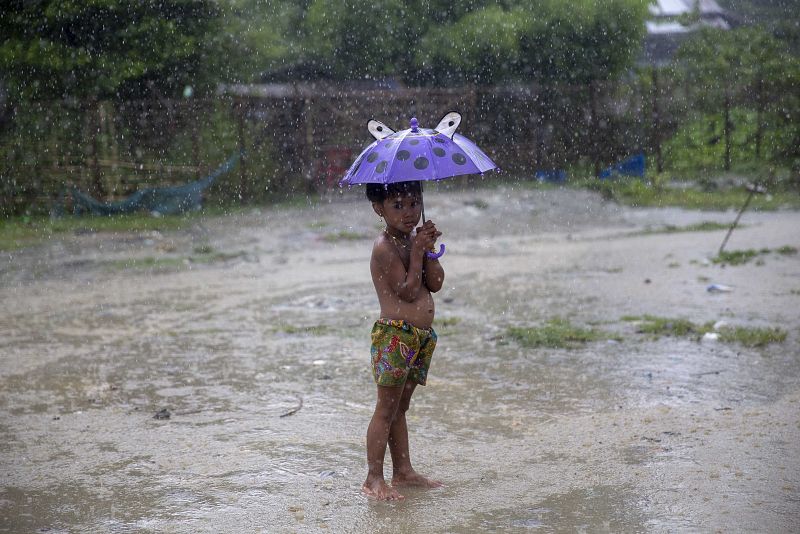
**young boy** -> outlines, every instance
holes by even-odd
[[[406,413],[416,386],[425,384],[437,336],[431,326],[434,316],[434,303],[431,293],[441,290],[445,273],[438,260],[428,258],[425,253],[431,250],[440,234],[433,222],[428,221],[414,231],[422,212],[422,194],[419,182],[401,182],[387,185],[367,184],[367,195],[375,212],[384,220],[386,227],[374,243],[370,267],[381,310],[380,318],[373,327],[371,352],[373,373],[377,386],[377,402],[367,433],[368,474],[362,489],[368,495],[381,500],[399,500],[404,498],[395,488],[402,486],[440,487],[442,483],[422,476],[414,471],[410,461]],[[383,465],[387,442],[392,459],[393,475],[390,487],[384,480]]]

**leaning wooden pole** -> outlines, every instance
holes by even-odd
[[[728,240],[738,223],[743,213],[748,206],[754,194],[762,194],[766,192],[765,188],[754,184],[749,184],[745,187],[749,194],[728,231],[718,251],[718,256],[721,255]]]

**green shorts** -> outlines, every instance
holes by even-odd
[[[417,328],[405,321],[401,320],[379,319],[374,325],[371,335],[371,359],[374,378],[377,385],[386,386],[402,386],[407,379],[420,385],[425,385],[433,353],[437,340],[437,336],[434,330]]]

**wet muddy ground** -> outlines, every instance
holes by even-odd
[[[168,233],[81,234],[3,255],[0,267],[0,532],[542,532],[795,531],[800,523],[800,263],[798,255],[770,253],[741,267],[710,264],[726,231],[661,232],[705,221],[730,223],[735,213],[624,208],[583,191],[498,188],[462,191],[429,189],[426,210],[444,232],[446,287],[436,296],[439,342],[428,386],[417,391],[409,417],[412,457],[418,470],[443,480],[447,487],[431,491],[407,491],[403,503],[376,503],[359,493],[365,473],[364,433],[373,408],[374,388],[368,366],[368,334],[378,308],[369,277],[368,258],[380,222],[356,191],[303,208],[263,208],[234,216],[200,220],[187,230]],[[681,337],[647,337],[624,317],[648,315],[752,327],[781,327],[787,340],[760,348]],[[800,212],[746,213],[727,249],[800,247]],[[612,333],[615,338],[564,348],[525,348],[505,335],[510,326],[538,326],[555,316]],[[715,282],[733,287],[730,293],[708,293],[705,286]]]

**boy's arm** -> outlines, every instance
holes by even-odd
[[[403,301],[410,302],[415,301],[422,285],[422,268],[424,251],[417,249],[420,247],[412,247],[408,270],[406,270],[401,259],[394,249],[388,246],[388,243],[384,242],[376,245],[373,259],[375,263],[376,271],[373,275],[377,274]]]
[[[425,256],[423,263],[423,274],[424,282],[429,291],[433,293],[437,292],[442,288],[444,279],[444,272],[443,268],[437,259],[432,259]]]
[[[444,279],[444,271],[437,258],[429,258],[426,253],[423,256],[423,280],[428,290],[433,293],[438,292],[442,287]],[[438,230],[432,220],[428,220],[418,230],[418,234],[427,250],[433,249],[437,239],[443,234]]]

